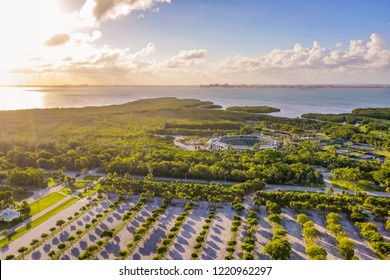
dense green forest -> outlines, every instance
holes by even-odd
[[[268,106],[233,106],[225,108],[228,111],[243,112],[250,113],[267,113],[280,112],[280,109]]]
[[[215,110],[214,104],[193,99],[159,98],[161,99],[141,100],[121,105],[75,109],[38,109],[0,112],[0,179],[8,179],[8,183],[17,188],[45,187],[47,183],[44,173],[39,169],[54,170],[80,170],[96,168],[103,168],[108,172],[123,175],[147,175],[177,178],[190,178],[210,180],[226,180],[240,182],[258,179],[268,183],[277,183],[300,184],[321,182],[322,176],[312,165],[330,168],[354,168],[359,173],[359,177],[389,186],[389,165],[376,162],[358,161],[340,157],[333,153],[321,151],[315,142],[298,140],[305,135],[322,134],[371,144],[377,147],[390,150],[390,138],[388,134],[382,135],[369,134],[359,127],[296,118],[294,119],[222,110]],[[216,135],[237,134],[250,134],[259,132],[269,134],[285,144],[282,150],[228,150],[224,151],[210,150],[182,150],[173,145],[173,135],[191,135],[211,137]],[[10,189],[5,185],[2,190],[7,193]],[[2,196],[9,197],[9,192]]]

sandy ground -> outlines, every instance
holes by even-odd
[[[91,245],[95,245],[97,241],[101,239],[99,234],[104,230],[108,230],[118,226],[122,222],[121,218],[124,213],[131,208],[133,203],[124,203],[118,207],[106,218],[95,227],[92,229],[79,240],[73,244],[73,246],[67,250],[62,254],[61,259],[65,260],[76,259],[81,255],[82,255],[86,248]]]
[[[315,228],[320,231],[321,235],[313,241],[318,245],[321,246],[327,251],[327,259],[330,260],[344,259],[337,250],[337,242],[334,236],[326,228],[326,222],[325,217],[319,214],[319,212],[313,211],[308,215],[309,219],[313,221],[315,225]]]
[[[128,259],[140,260],[151,259],[156,255],[156,251],[159,246],[161,242],[166,236],[169,230],[175,223],[176,218],[181,214],[184,208],[184,204],[181,203],[177,205],[169,205],[164,213],[160,217],[149,232],[144,236],[144,240],[141,240],[131,255],[129,255]]]
[[[266,210],[265,206],[258,207],[253,204],[252,197],[248,197],[244,203],[245,207],[249,210],[251,209],[256,212],[256,217],[260,224],[253,228],[257,229],[253,236],[255,239],[255,248],[252,253],[255,259],[266,260],[270,259],[263,252],[264,246],[272,239],[273,233],[273,229],[272,224],[266,217],[270,214]]]
[[[273,231],[272,222],[270,222],[266,217],[270,214],[266,211],[265,206],[261,206],[258,210],[256,207],[256,216],[259,221],[259,224],[256,228],[257,230],[254,236],[256,240],[255,247],[253,254],[256,260],[257,259],[264,260],[269,260],[268,256],[263,253],[263,250],[266,244],[271,240],[273,235]]]
[[[343,220],[342,218],[341,224],[344,231],[348,234],[350,239],[354,241],[356,246],[355,249],[355,254],[359,259],[364,260],[369,260],[378,259],[377,255],[374,253],[369,244],[367,240],[366,240],[360,235],[359,230],[353,223],[353,222],[348,219],[345,214],[342,214]]]
[[[252,209],[251,205],[250,204],[251,199],[248,198],[247,200],[243,202],[245,209],[238,214],[241,216],[241,224],[237,232],[236,239],[237,243],[235,247],[235,251],[233,254],[233,258],[239,260],[241,260],[243,256],[243,250],[241,249],[241,245],[243,242],[244,238],[248,236],[247,232],[248,228],[248,226],[246,222],[247,217],[247,212]]]
[[[227,242],[230,240],[231,236],[230,228],[232,224],[233,218],[236,212],[232,209],[231,204],[227,203],[222,204],[222,208],[217,208],[216,215],[213,222],[208,234],[201,252],[199,258],[203,260],[210,260],[214,259],[219,260],[223,260],[227,252],[226,251]]]
[[[196,243],[196,238],[203,229],[203,225],[205,224],[205,219],[209,216],[210,210],[208,207],[209,204],[205,202],[199,202],[197,206],[195,206],[188,216],[183,226],[174,240],[171,246],[169,252],[165,256],[166,259],[177,260],[190,260],[192,254],[194,250],[194,246]]]
[[[97,255],[97,259],[114,259],[119,256],[118,251],[126,249],[127,244],[132,241],[132,238],[135,233],[135,229],[141,225],[145,221],[148,216],[150,216],[153,210],[161,205],[161,199],[156,199],[155,201],[149,202],[128,222],[126,226],[124,226],[110,242],[106,244],[106,245]]]
[[[305,252],[306,246],[303,235],[302,236],[301,229],[302,229],[301,225],[296,222],[296,215],[292,209],[287,208],[283,208],[282,221],[281,225],[287,232],[287,238],[291,244],[291,260],[299,260],[308,259],[308,258]]]

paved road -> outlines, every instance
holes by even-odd
[[[352,190],[345,190],[333,187],[331,183],[329,179],[331,173],[323,173],[326,188],[322,189],[313,187],[299,186],[300,185],[294,186],[274,184],[266,184],[266,191],[275,191],[279,189],[283,191],[304,191],[315,192],[320,191],[325,192],[332,186],[335,193],[340,193],[344,191],[350,194],[354,194],[356,192]],[[191,183],[198,183],[207,184],[214,183],[218,184],[233,185],[238,184],[241,182],[219,181],[214,181],[195,179],[172,178],[164,177],[154,177],[154,180],[159,181],[175,181]],[[390,197],[390,193],[382,192],[366,191],[367,195],[372,196]],[[144,179],[146,176],[138,175],[131,175],[131,178],[140,179]]]

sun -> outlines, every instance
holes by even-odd
[[[67,19],[58,2],[54,0],[13,0],[2,3],[2,9],[0,9],[0,33],[2,37],[1,41],[0,64],[0,73],[9,73],[18,68],[28,66],[29,60],[43,52],[43,43],[53,35],[66,30],[68,24]]]

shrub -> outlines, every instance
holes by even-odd
[[[254,245],[248,243],[245,243],[241,244],[241,250],[242,248],[245,252],[246,251],[250,252],[254,250]]]
[[[162,244],[166,246],[170,244],[172,241],[173,240],[167,238],[162,240]]]
[[[255,218],[248,218],[247,220],[247,224],[250,226],[255,226],[259,224],[259,221]]]
[[[138,241],[138,240],[142,239],[142,236],[139,234],[135,234],[133,238],[134,238],[134,241]]]
[[[268,242],[264,248],[264,253],[265,253],[275,260],[286,260],[290,258],[291,250],[291,246],[287,239],[283,238],[279,238],[275,239],[271,240],[273,241]]]
[[[309,220],[306,214],[299,214],[297,218],[297,222],[302,225],[309,221]]]
[[[233,226],[240,226],[241,225],[241,221],[237,220],[234,220],[232,223]]]
[[[269,220],[270,220],[275,223],[280,224],[282,220],[281,216],[278,214],[272,214],[268,216]]]
[[[66,239],[69,241],[72,241],[76,239],[74,236],[70,236]]]
[[[245,252],[243,255],[243,260],[254,260],[254,258],[253,254],[252,254],[249,252]]]
[[[101,240],[100,240],[95,243],[99,246],[101,246],[105,243]]]
[[[85,227],[87,229],[91,228],[91,224],[86,224]]]
[[[230,230],[230,231],[234,232],[238,231],[238,227],[236,226],[232,226]]]
[[[323,247],[316,245],[311,245],[313,246],[308,246],[306,249],[306,253],[309,257],[310,259],[315,260],[326,260],[327,253],[325,249]]]
[[[253,228],[249,228],[247,231],[248,235],[252,235],[257,231]]]
[[[22,254],[26,251],[27,251],[28,248],[24,246],[21,246],[17,251]]]
[[[202,243],[199,242],[195,244],[194,247],[196,249],[198,249],[202,247]]]
[[[77,231],[76,229],[76,234],[79,235],[81,235],[83,232],[83,230],[79,229]]]
[[[236,249],[232,246],[228,246],[226,249],[227,252],[233,253],[235,250]]]
[[[157,248],[157,253],[160,254],[164,254],[167,250],[168,248],[165,246],[161,246]]]
[[[337,238],[338,246],[338,250],[342,256],[344,256],[347,260],[351,260],[354,256],[354,246],[355,248],[354,242],[349,239],[346,237],[340,237],[342,238]]]
[[[44,239],[48,237],[48,234],[46,233],[42,233],[41,236],[42,239]]]
[[[255,239],[251,237],[245,237],[243,241],[243,243],[252,244],[252,245],[255,244]]]
[[[279,214],[281,213],[281,209],[279,205],[277,203],[267,200],[266,203],[266,208],[268,212],[275,214]]]
[[[183,223],[181,222],[177,222],[173,225],[176,227],[181,227]]]
[[[147,230],[147,228],[142,226],[137,228],[136,227],[135,232],[138,234],[144,234]]]
[[[197,259],[198,258],[198,254],[196,253],[192,253],[191,256],[193,259]]]
[[[176,233],[179,229],[177,228],[179,227],[173,226],[170,230],[170,232]]]
[[[306,227],[306,224],[310,223],[309,222],[305,224],[305,226],[302,231],[305,237],[310,238],[316,237],[320,236],[320,232],[313,226],[314,227]]]
[[[203,236],[198,236],[196,239],[197,242],[203,242],[205,239],[205,237]]]
[[[127,244],[127,248],[131,249],[132,248],[136,245],[132,242],[131,242]]]
[[[247,214],[249,218],[254,218],[256,213],[255,211],[251,210],[249,210]]]
[[[66,244],[64,243],[60,243],[57,245],[58,249],[63,250],[66,246]]]
[[[119,250],[118,253],[121,257],[125,257],[127,255],[127,251],[125,250]]]
[[[48,254],[49,257],[51,257],[55,255],[55,251],[53,250],[51,250]]]
[[[233,246],[235,246],[237,243],[237,241],[233,240],[229,240],[228,243],[228,245]]]
[[[32,246],[38,243],[40,241],[36,239],[32,239],[32,241],[30,243],[31,247]]]

